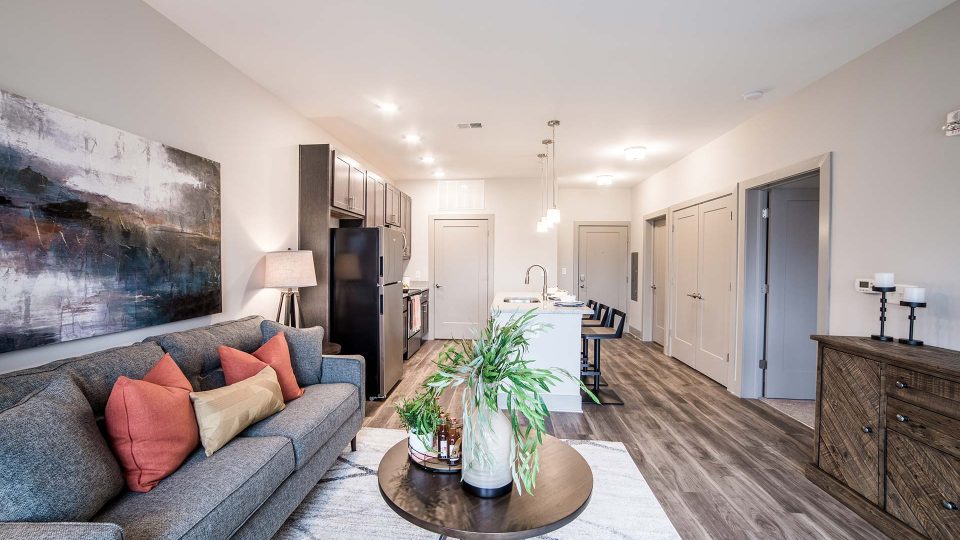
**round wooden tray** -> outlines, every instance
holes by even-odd
[[[407,447],[409,460],[419,467],[428,471],[449,474],[459,474],[462,470],[462,460],[455,465],[450,465],[446,460],[442,460],[435,456],[421,453],[413,449],[408,443]]]

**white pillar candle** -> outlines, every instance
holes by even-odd
[[[894,273],[875,273],[874,282],[874,286],[879,287],[894,287],[895,285]]]
[[[904,291],[903,297],[903,301],[908,302],[921,303],[925,303],[925,288],[919,287],[907,287]]]

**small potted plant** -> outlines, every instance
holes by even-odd
[[[440,422],[440,407],[435,393],[429,390],[424,390],[408,400],[399,399],[394,405],[402,426],[408,431],[409,443],[411,449],[425,456],[435,456],[436,452],[433,447],[435,433]]]
[[[549,412],[542,395],[563,378],[575,381],[595,402],[599,402],[580,380],[561,368],[545,369],[530,367],[534,360],[526,358],[529,347],[528,337],[539,331],[543,326],[533,323],[535,312],[531,311],[498,324],[496,315],[490,318],[478,337],[471,341],[459,341],[442,352],[437,362],[437,372],[424,383],[438,395],[447,388],[462,386],[463,424],[462,450],[463,454],[462,478],[465,489],[479,497],[494,497],[507,494],[515,482],[519,494],[533,491],[539,469],[539,450]],[[506,411],[501,411],[498,402],[500,395],[504,397]]]

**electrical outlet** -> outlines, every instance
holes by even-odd
[[[566,275],[567,273],[567,269],[566,267],[562,267],[561,270],[561,275]]]
[[[415,272],[415,276],[417,280],[420,280],[422,275],[421,271],[420,270],[416,270]]]

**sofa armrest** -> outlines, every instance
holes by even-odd
[[[359,394],[359,407],[362,415],[364,411],[366,373],[365,375],[365,360],[363,356],[357,355],[323,355],[322,360],[322,365],[320,383],[349,383],[357,386]]]
[[[118,525],[111,523],[81,522],[0,522],[0,538],[15,538],[21,540],[58,540],[66,538],[72,538],[88,540],[123,540],[124,536],[122,528]]]

